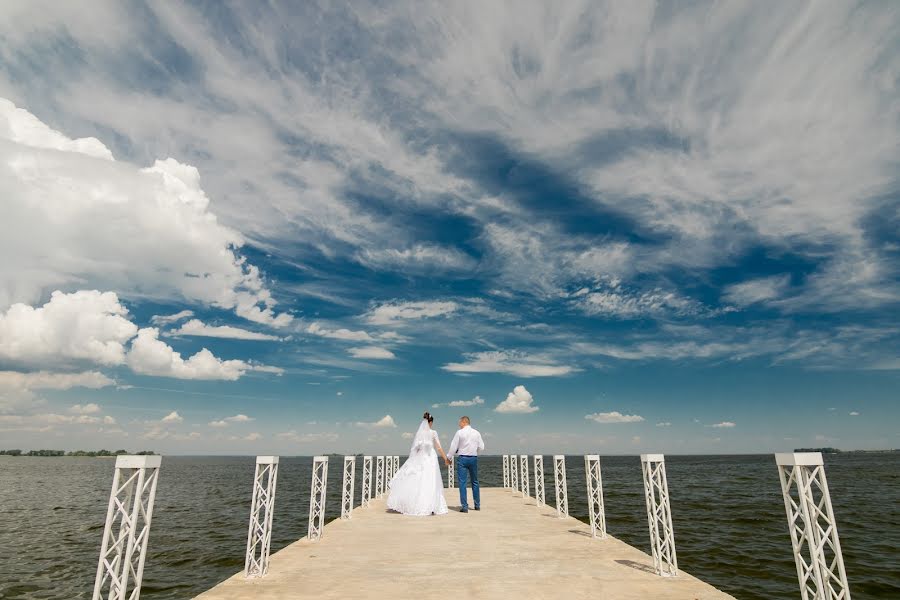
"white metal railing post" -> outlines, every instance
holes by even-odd
[[[559,518],[567,517],[569,513],[568,502],[565,459],[565,455],[554,455],[554,469],[555,491],[557,513]]]
[[[393,474],[396,476],[397,472],[399,471],[400,465],[400,457],[398,456],[394,456],[393,459],[394,466],[393,470]]]
[[[92,600],[139,600],[161,458],[155,455],[147,456],[119,455],[116,460],[114,477],[109,500]]]
[[[521,480],[521,485],[524,499],[529,498],[530,489],[529,474],[528,459],[528,455],[524,454],[520,456]]]
[[[641,458],[644,488],[652,553],[657,574],[661,576],[677,576],[677,561],[669,495],[667,484],[664,454],[642,454]]]
[[[545,505],[545,488],[543,462],[543,455],[534,455],[534,485],[536,504],[537,506],[541,506]]]
[[[384,489],[386,493],[390,482],[393,477],[393,473],[394,465],[393,456],[391,455],[385,457],[385,485]]]
[[[450,456],[449,459],[450,463],[447,468],[448,468],[448,488],[455,488],[455,456]]]
[[[325,519],[325,508],[328,468],[328,456],[315,456],[313,462],[308,529],[308,539],[312,541],[318,541],[321,537],[323,532]]]
[[[384,494],[385,472],[385,456],[377,456],[376,463],[376,473],[375,496],[376,498],[380,498]]]
[[[372,456],[363,456],[363,467],[361,493],[361,507],[368,507],[372,496]]]
[[[255,470],[244,572],[245,577],[262,577],[267,575],[272,533],[272,527],[279,460],[279,456],[257,456]]]
[[[850,600],[850,595],[839,538],[821,453],[779,453],[775,455],[785,506],[802,600]]]
[[[603,497],[601,469],[599,455],[584,455],[588,503],[592,537],[606,538],[607,534],[606,529],[604,500]]]
[[[352,518],[354,489],[355,483],[355,473],[356,455],[344,456],[343,469],[342,494],[341,515],[341,519],[348,519]]]
[[[504,489],[510,489],[510,474],[509,455],[503,455],[502,458],[503,480],[503,485]]]
[[[516,455],[510,455],[510,470],[511,488],[514,496],[519,490],[519,472],[518,463]]]

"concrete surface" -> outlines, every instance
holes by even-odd
[[[250,600],[379,598],[460,599],[584,598],[617,600],[638,599],[676,599],[697,600],[733,598],[680,570],[678,578],[660,578],[652,572],[652,557],[616,539],[592,540],[589,527],[573,518],[558,519],[553,507],[536,507],[534,498],[525,500],[497,487],[482,490],[482,511],[462,514],[453,510],[459,505],[457,490],[445,490],[451,513],[444,516],[412,517],[386,512],[384,499],[374,501],[368,509],[356,508],[350,521],[336,520],[327,525],[319,543],[302,539],[271,556],[268,576],[247,581],[240,573],[197,597],[201,600]]]

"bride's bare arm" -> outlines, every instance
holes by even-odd
[[[441,456],[445,463],[445,464],[449,464],[449,461],[442,448],[438,438],[435,435],[434,444],[436,448],[436,449]]]

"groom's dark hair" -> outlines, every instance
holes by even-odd
[[[464,422],[466,424],[470,424],[470,420],[468,416],[462,416],[460,420]]]

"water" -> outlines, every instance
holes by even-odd
[[[730,456],[666,457],[679,567],[742,600],[797,599],[799,592],[776,469],[773,456]],[[113,468],[113,459],[89,458],[0,458],[0,599],[90,599]],[[254,462],[253,457],[165,457],[160,478],[142,595],[145,600],[191,598],[242,569]],[[826,464],[852,596],[856,600],[900,597],[900,454],[826,456]],[[601,457],[608,532],[649,553],[647,526],[638,457]],[[274,523],[273,552],[305,535],[308,516],[311,457],[281,459]],[[582,456],[569,456],[567,465],[571,515],[586,521],[587,507]],[[341,460],[331,459],[327,516],[339,515]],[[483,486],[502,486],[501,458],[483,457],[479,470]],[[545,457],[547,500],[553,504],[551,457]],[[361,463],[357,462],[357,479],[361,478]],[[361,485],[356,481],[356,504]]]

